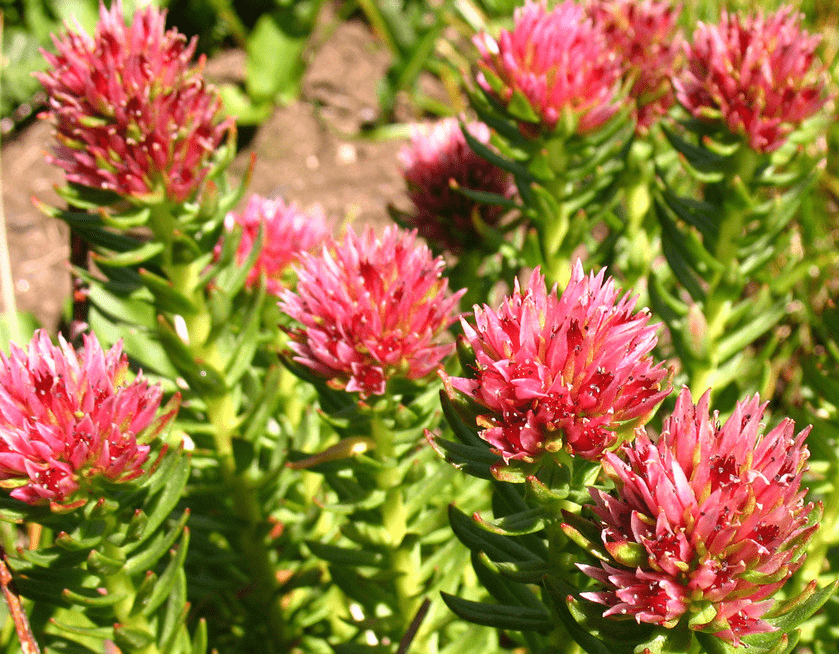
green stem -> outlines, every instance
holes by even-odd
[[[569,548],[571,541],[562,529],[563,511],[580,515],[581,506],[567,499],[553,501],[542,505],[550,511],[551,518],[544,529],[548,547],[548,555],[549,577],[567,583],[570,577],[577,572],[576,564],[579,560],[579,553],[573,546]],[[554,454],[552,461],[538,472],[538,479],[561,497],[577,477],[574,470],[576,464],[590,465],[588,461],[583,461],[571,456],[564,449]],[[550,635],[550,651],[560,654],[581,654],[582,650],[565,627],[561,620],[557,619],[553,630]],[[543,588],[543,597],[549,593]]]
[[[693,365],[690,375],[690,387],[696,395],[700,395],[710,388],[714,388],[718,369],[722,363],[718,357],[717,340],[725,336],[731,307],[740,299],[746,282],[739,274],[740,264],[738,257],[739,246],[752,209],[751,197],[747,197],[759,161],[756,153],[744,144],[732,155],[731,164],[723,181],[711,189],[711,193],[718,193],[720,198],[719,207],[718,236],[713,247],[713,254],[719,265],[719,269],[709,281],[702,310],[705,324],[705,355]]]
[[[421,565],[419,543],[405,538],[408,534],[408,517],[405,504],[404,491],[393,442],[393,436],[380,415],[373,417],[371,428],[373,439],[376,445],[374,452],[377,460],[386,466],[376,477],[378,488],[385,492],[385,499],[380,509],[383,526],[390,537],[390,556],[391,570],[396,574],[395,587],[398,615],[401,622],[400,634],[406,630],[421,602],[422,585],[418,573]],[[389,401],[386,411],[387,416],[392,413]]]
[[[570,195],[572,188],[567,178],[568,158],[564,137],[557,137],[549,140],[545,147],[545,156],[553,177],[543,185],[555,201],[555,207],[548,206],[546,201],[540,199],[539,204],[540,215],[537,227],[539,234],[543,263],[543,273],[549,286],[555,283],[564,288],[570,278],[571,269],[567,238],[571,225],[571,216],[564,199]]]
[[[157,630],[146,618],[141,611],[132,611],[138,589],[123,565],[117,572],[104,576],[105,587],[110,595],[124,595],[123,599],[113,605],[114,614],[120,626],[129,627],[155,635]],[[122,555],[121,550],[106,539],[103,542],[103,555],[119,560]],[[154,640],[144,648],[137,651],[137,654],[157,654],[159,651]],[[106,517],[106,531],[112,534],[115,530],[115,516],[111,514]]]
[[[163,269],[168,271],[173,262],[173,236],[176,224],[176,220],[172,212],[172,208],[167,203],[160,203],[152,207],[148,224],[153,234],[154,240],[165,245],[165,250],[161,253]]]
[[[286,631],[273,558],[264,538],[266,520],[258,494],[245,473],[237,474],[233,444],[239,425],[236,402],[230,389],[221,394],[204,398],[208,420],[213,429],[213,437],[222,479],[230,498],[234,515],[244,522],[237,545],[247,566],[252,584],[249,595],[250,602],[265,611],[268,629],[273,641],[273,648],[268,644],[265,651],[286,652]],[[186,344],[193,359],[219,372],[225,371],[227,362],[212,334],[212,319],[200,278],[203,271],[198,262],[178,262],[173,255],[174,243],[172,237],[175,220],[167,206],[161,206],[158,211],[154,211],[150,222],[156,237],[167,246],[163,254],[163,269],[174,288],[188,298],[195,310],[182,316],[187,334]]]
[[[627,160],[627,166],[622,178],[626,210],[626,232],[622,243],[626,250],[624,277],[624,288],[633,288],[637,292],[641,291],[642,280],[646,280],[650,270],[652,259],[657,253],[652,246],[650,236],[644,226],[652,206],[651,188],[654,183],[655,173],[653,161],[654,149],[647,141],[638,139],[632,143]],[[639,300],[640,306],[646,306],[648,301],[645,293]]]
[[[208,419],[213,428],[213,434],[223,480],[231,498],[234,515],[245,523],[238,537],[238,548],[247,564],[252,585],[249,590],[249,601],[255,606],[263,607],[269,632],[276,648],[267,651],[284,652],[287,636],[275,568],[270,551],[265,542],[263,526],[267,523],[257,491],[249,482],[245,473],[237,474],[233,446],[233,440],[238,423],[232,394],[228,393],[208,401],[207,409]]]
[[[575,553],[566,551],[570,540],[560,528],[561,520],[555,520],[547,525],[546,530],[548,544],[550,573],[552,577],[565,581],[575,569],[575,564],[578,559]],[[553,630],[550,635],[550,651],[559,654],[581,654],[582,650],[565,627],[561,620],[557,619]]]

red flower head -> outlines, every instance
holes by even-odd
[[[427,246],[416,244],[416,233],[387,227],[379,239],[369,226],[361,237],[349,230],[341,241],[328,240],[320,257],[304,252],[294,269],[298,279],[296,290],[287,290],[281,295],[280,308],[302,326],[290,332],[294,359],[328,380],[331,387],[359,393],[362,398],[385,393],[388,380],[394,377],[419,379],[434,371],[453,350],[453,344],[440,344],[440,337],[456,319],[455,312],[458,300],[464,291],[447,295],[448,282],[442,275],[444,263],[441,257],[433,258]]]
[[[46,331],[38,330],[26,350],[12,344],[10,357],[0,354],[0,486],[11,489],[11,496],[30,504],[50,503],[55,508],[72,508],[85,503],[87,497],[77,498],[78,493],[89,493],[98,478],[117,483],[130,481],[142,475],[150,450],[149,444],[175,415],[176,409],[156,418],[162,395],[160,386],[149,386],[140,373],[132,382],[127,381],[128,361],[118,342],[105,354],[94,337],[85,335],[84,346],[78,354],[59,336],[60,347],[53,346]]]
[[[545,3],[529,1],[514,12],[515,23],[512,31],[502,30],[497,41],[484,32],[474,39],[480,55],[478,82],[482,87],[496,96],[500,102],[515,111],[516,105],[525,100],[544,128],[552,131],[568,112],[575,120],[575,133],[585,133],[600,127],[618,111],[621,101],[618,96],[622,71],[620,63],[607,46],[603,34],[585,14],[584,9],[571,0],[567,0],[549,11]],[[530,133],[533,127],[521,125],[525,133]]]
[[[622,63],[625,76],[633,80],[630,96],[634,99],[637,128],[644,133],[658,117],[664,115],[672,105],[675,99],[670,80],[675,70],[682,46],[682,40],[677,31],[677,20],[681,8],[675,8],[669,0],[592,0],[586,9],[594,22],[604,33],[607,42]]]
[[[635,301],[626,295],[619,299],[612,279],[605,280],[605,269],[586,277],[579,260],[561,297],[553,289],[547,294],[543,277],[535,270],[524,293],[517,282],[512,296],[505,299],[497,311],[475,306],[475,328],[462,319],[464,332],[476,356],[475,378],[446,378],[447,384],[489,410],[478,418],[483,438],[496,448],[505,460],[533,461],[544,453],[565,449],[571,454],[595,461],[621,440],[621,434],[646,421],[669,390],[664,381],[668,374],[661,364],[654,366],[650,353],[657,341],[655,325],[647,325],[648,312],[633,313]]]
[[[790,132],[804,120],[818,112],[827,100],[825,77],[822,67],[815,65],[815,51],[820,39],[799,28],[801,16],[789,7],[782,7],[778,12],[765,16],[761,11],[744,19],[724,11],[719,25],[711,26],[700,23],[694,34],[693,44],[686,47],[687,65],[682,74],[674,80],[677,99],[696,118],[706,121],[722,121],[732,133],[744,135],[752,149],[761,152],[772,152],[782,145]]]
[[[199,68],[189,67],[196,43],[195,38],[189,43],[175,30],[165,31],[165,11],[152,7],[137,11],[130,27],[125,26],[121,2],[117,0],[109,11],[100,4],[100,20],[93,38],[81,31],[69,31],[61,38],[53,37],[57,54],[43,52],[51,70],[36,75],[48,94],[48,109],[42,116],[55,121],[58,144],[49,160],[65,170],[69,182],[115,192],[141,200],[161,199],[182,203],[193,196],[209,170],[212,157],[233,125],[230,120],[219,122],[221,103],[219,96],[206,87]]]
[[[488,192],[507,197],[511,196],[514,189],[510,175],[473,152],[467,144],[457,119],[443,119],[429,128],[414,130],[410,146],[404,147],[399,154],[410,197],[415,207],[415,212],[408,220],[431,245],[457,253],[465,249],[474,248],[481,238],[475,225],[478,220],[490,226],[496,225],[503,212],[501,207],[477,203],[451,187],[453,183],[458,187],[478,191]],[[475,122],[466,126],[470,134],[483,143],[489,143],[490,129],[482,123]]]
[[[809,452],[803,443],[810,427],[794,436],[794,421],[786,419],[764,436],[760,430],[765,407],[756,396],[738,404],[732,416],[720,427],[717,414],[709,415],[709,391],[693,406],[688,389],[681,390],[673,415],[665,421],[662,435],[655,445],[644,433],[622,447],[623,457],[608,452],[603,461],[604,469],[616,484],[615,496],[592,489],[604,547],[615,558],[615,565],[580,566],[587,574],[606,585],[605,591],[586,593],[582,596],[610,607],[603,615],[634,617],[637,621],[671,627],[688,618],[692,629],[708,632],[739,645],[741,636],[775,630],[762,617],[772,605],[770,598],[803,562],[803,545],[817,527],[807,522],[814,505],[804,503],[805,492],[799,487]]]
[[[239,243],[236,259],[240,265],[246,261],[252,250],[259,234],[262,229],[262,249],[248,275],[246,285],[250,288],[258,286],[262,275],[266,276],[267,292],[278,296],[286,286],[284,277],[301,252],[315,249],[330,235],[330,228],[323,213],[318,209],[304,214],[294,203],[287,204],[281,199],[270,200],[254,194],[249,199],[242,213],[231,212],[226,216],[225,225],[230,232],[237,223],[242,227],[242,237]],[[220,245],[215,249],[220,253]]]

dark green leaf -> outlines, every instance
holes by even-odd
[[[688,170],[700,181],[706,183],[720,182],[724,176],[723,171],[726,165],[726,157],[718,155],[703,147],[692,144],[662,125],[662,129],[671,145],[683,156],[688,166]]]
[[[694,274],[694,262],[689,260],[690,255],[685,248],[679,234],[668,232],[667,219],[661,221],[662,229],[662,249],[671,270],[676,278],[688,292],[695,301],[702,302],[705,295]],[[665,210],[656,203],[656,212],[660,217]]]
[[[530,608],[526,607],[495,604],[490,604],[468,600],[443,592],[441,594],[446,605],[459,617],[473,623],[493,627],[499,629],[507,629],[519,631],[537,631],[548,632],[553,628],[553,624],[548,613],[544,610]]]
[[[149,538],[171,514],[183,494],[190,469],[190,462],[189,457],[181,454],[177,457],[173,454],[168,454],[174,460],[165,468],[158,469],[154,474],[165,478],[166,484],[162,492],[157,495],[149,502],[145,508],[147,519],[143,532],[145,537],[128,543],[125,548],[127,552],[131,552],[142,543],[144,539]],[[178,522],[183,526],[189,514],[185,512]]]
[[[112,267],[122,267],[135,266],[145,262],[160,254],[164,251],[166,246],[162,243],[155,241],[151,241],[133,249],[116,253],[95,253],[91,256],[97,264]]]
[[[83,607],[98,608],[109,607],[123,600],[127,595],[124,593],[111,593],[101,594],[97,592],[79,593],[73,591],[69,589],[65,589],[62,593],[62,598],[74,605],[79,605]]]
[[[160,577],[152,592],[144,603],[142,610],[144,616],[149,617],[168,599],[176,583],[179,574],[183,574],[183,568],[189,544],[190,532],[188,528],[183,528],[183,535],[179,544],[173,552],[169,562]]]
[[[476,518],[484,528],[491,532],[503,535],[523,535],[537,532],[542,530],[551,516],[544,507],[537,507],[516,513],[507,515],[498,520],[493,521],[485,520],[476,514]]]
[[[95,212],[101,208],[113,205],[122,200],[122,196],[112,191],[106,191],[76,184],[69,183],[66,185],[55,189],[58,194],[72,207],[88,210]]]
[[[137,554],[126,561],[125,569],[128,574],[135,574],[146,571],[152,568],[172,546],[182,532],[189,515],[189,511],[185,511],[178,522],[174,524],[168,532],[157,532],[156,536],[145,541],[143,549]]]
[[[663,198],[665,203],[679,219],[696,228],[706,241],[713,241],[718,236],[719,226],[718,208],[708,202],[678,196],[666,182],[664,183]]]
[[[115,624],[113,632],[114,637],[113,639],[115,643],[120,649],[130,651],[137,651],[142,650],[150,645],[154,642],[154,635],[145,629],[135,627],[131,627],[121,624]]]
[[[784,602],[779,603],[765,616],[765,620],[783,632],[789,632],[801,625],[826,603],[839,587],[839,579],[817,590],[816,589],[816,582],[812,581],[802,593]]]
[[[528,184],[536,181],[535,178],[525,166],[516,162],[510,160],[498,154],[488,146],[470,134],[465,125],[461,125],[461,130],[468,145],[474,152],[495,166],[512,174],[517,178]]]
[[[765,310],[756,314],[753,320],[745,325],[728,332],[726,336],[718,340],[716,344],[716,351],[720,360],[724,361],[735,354],[741,351],[775,326],[786,314],[789,298],[781,298]]]
[[[307,541],[306,543],[310,550],[318,557],[334,565],[353,567],[361,567],[365,566],[374,567],[383,567],[385,560],[381,553],[369,548],[350,549],[343,547],[320,543],[315,541]]]
[[[488,447],[479,445],[473,446],[446,440],[428,433],[428,441],[435,450],[452,465],[471,476],[489,480],[493,478],[491,470],[491,466],[500,460],[499,456],[491,452]]]
[[[111,576],[122,570],[125,563],[124,558],[115,558],[104,554],[96,550],[91,550],[87,560],[87,565],[89,570],[100,576]]]
[[[262,307],[265,294],[264,283],[260,288],[258,294],[253,298],[250,310],[246,316],[237,337],[236,344],[231,350],[225,371],[225,380],[228,387],[233,388],[250,368],[254,357],[260,345],[259,330],[261,325]]]
[[[452,528],[458,539],[474,552],[484,552],[494,561],[528,563],[538,564],[542,559],[528,548],[521,544],[516,537],[503,536],[486,530],[476,521],[452,505],[449,509],[449,517]]]
[[[191,389],[203,397],[217,397],[225,393],[227,389],[223,375],[210,366],[196,361],[190,350],[173,328],[163,317],[159,315],[157,333],[161,344],[171,362],[184,378]]]
[[[158,310],[184,316],[193,315],[197,312],[197,308],[189,298],[175,288],[170,281],[148,270],[141,269],[139,273],[143,283],[151,292],[154,297],[154,303]]]

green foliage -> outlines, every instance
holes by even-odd
[[[661,247],[670,270],[655,273],[651,291],[652,306],[669,325],[673,347],[683,365],[691,388],[713,388],[716,397],[739,398],[753,391],[772,392],[766,385],[769,361],[777,345],[767,338],[786,316],[793,286],[810,264],[812,253],[788,254],[797,229],[792,220],[818,178],[815,162],[800,153],[795,140],[771,155],[756,154],[737,139],[712,133],[702,123],[687,121],[681,134],[665,128],[666,138],[679,154],[685,170],[701,184],[701,200],[682,196],[673,186],[677,181],[673,172],[660,171],[660,194],[654,201],[654,209],[661,228]]]
[[[224,11],[219,13],[220,22],[228,24],[234,23],[238,25],[235,35],[238,44],[244,48],[247,54],[244,88],[226,83],[220,86],[220,90],[227,112],[235,117],[239,125],[257,125],[266,120],[276,105],[288,103],[298,98],[303,74],[305,70],[305,51],[312,33],[323,0],[290,1],[269,3],[255,16],[252,24],[229,18],[254,9],[246,3],[229,3],[219,0],[215,4],[224,5]]]
[[[247,284],[266,235],[240,260],[241,227],[227,232],[224,218],[243,198],[248,180],[233,187],[223,174],[237,147],[232,138],[220,151],[205,186],[194,201],[175,206],[153,196],[143,201],[71,184],[58,190],[67,208],[41,207],[88,243],[96,270],[74,270],[87,286],[91,328],[105,348],[121,339],[135,369],[184,401],[174,426],[189,453],[172,446],[150,473],[130,487],[108,485],[75,512],[59,513],[0,497],[2,547],[37,640],[57,652],[203,652],[459,654],[507,651],[606,654],[732,654],[739,649],[713,634],[693,630],[716,617],[712,602],[691,601],[690,614],[663,626],[603,617],[604,607],[580,596],[601,587],[578,567],[610,560],[629,569],[644,567],[646,551],[638,542],[603,542],[589,489],[618,493],[596,462],[576,460],[562,450],[537,461],[505,461],[479,434],[491,421],[484,408],[430,379],[388,382],[387,395],[360,400],[293,361],[286,348],[288,321],[264,286]],[[472,200],[497,203],[514,216],[499,229],[484,229],[485,248],[452,263],[450,281],[472,284],[468,301],[484,301],[528,267],[540,266],[551,281],[564,284],[573,258],[584,251],[587,270],[604,265],[666,325],[658,350],[697,397],[710,386],[722,416],[739,400],[757,391],[802,426],[809,424],[811,522],[822,524],[808,543],[806,562],[779,592],[767,620],[778,630],[743,638],[749,652],[828,654],[839,637],[839,581],[839,312],[836,308],[837,218],[829,213],[836,195],[839,128],[822,118],[809,122],[774,154],[758,155],[733,136],[674,112],[646,134],[635,133],[628,106],[601,129],[577,135],[573,113],[567,110],[554,131],[541,129],[536,112],[520,92],[503,107],[493,94],[456,77],[473,64],[467,42],[473,31],[509,21],[509,2],[359,0],[343,6],[339,20],[359,8],[394,58],[379,91],[383,120],[393,115],[398,95],[407,91],[421,108],[440,114],[453,111],[419,92],[422,72],[436,74],[455,95],[462,84],[475,114],[494,131],[489,145],[463,131],[470,148],[514,177],[516,198],[462,190]],[[203,53],[233,43],[247,52],[246,82],[221,88],[226,107],[243,124],[259,124],[275,105],[296,99],[321,0],[169,1],[170,22],[199,36]],[[29,70],[38,47],[70,12],[93,29],[96,3],[2,0],[7,22],[4,74],[12,105],[32,97]],[[714,19],[718,2],[689,6],[684,22]],[[475,354],[460,342],[460,374],[470,378],[476,369]],[[18,652],[11,620],[0,633],[0,650]],[[784,578],[783,570],[752,571],[767,580]],[[501,91],[502,81],[487,73],[489,85]],[[827,132],[827,162],[818,146]]]
[[[165,454],[165,447],[155,471],[126,489],[122,485],[103,489],[103,496],[92,496],[85,506],[69,513],[51,513],[49,508],[31,506],[10,498],[0,498],[0,519],[12,525],[27,523],[40,525],[42,542],[35,548],[8,547],[16,529],[5,524],[6,560],[21,596],[36,603],[30,620],[34,636],[59,650],[73,643],[80,651],[101,652],[106,641],[114,642],[124,652],[177,652],[203,654],[205,648],[189,637],[183,619],[187,610],[187,588],[184,564],[191,533],[185,527],[190,512],[176,510],[189,476],[189,457],[176,448]],[[8,641],[4,643],[5,651],[14,651]],[[43,610],[53,606],[53,615]]]
[[[292,453],[293,467],[322,475],[325,485],[324,507],[334,526],[319,538],[306,540],[311,553],[326,562],[331,581],[340,590],[332,609],[344,625],[334,625],[334,638],[340,638],[339,651],[392,652],[397,645],[416,651],[447,647],[461,638],[462,626],[454,624],[440,597],[441,592],[454,593],[467,588],[463,573],[468,554],[448,534],[446,514],[450,498],[456,496],[469,505],[481,507],[486,487],[446,466],[421,439],[422,432],[440,421],[436,405],[438,386],[432,383],[424,388],[406,381],[392,396],[367,405],[347,393],[333,390],[289,360],[286,365],[317,388],[324,421],[334,430],[339,441],[319,453],[307,456],[300,452]],[[477,642],[487,642],[484,635]]]

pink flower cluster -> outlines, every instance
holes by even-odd
[[[801,15],[787,6],[768,16],[760,12],[745,18],[723,12],[719,25],[699,24],[693,36],[693,44],[686,47],[687,63],[685,70],[674,82],[678,101],[696,118],[706,121],[722,121],[732,133],[743,135],[753,150],[760,152],[771,152],[780,147],[789,135],[801,122],[821,109],[827,98],[824,69],[816,63],[815,52],[820,39],[800,27]]]
[[[322,211],[318,210],[303,212],[293,203],[286,204],[281,198],[272,200],[254,194],[249,199],[242,213],[231,212],[226,216],[225,227],[229,233],[237,224],[243,229],[235,260],[241,265],[247,260],[261,231],[262,235],[262,248],[247,277],[246,286],[251,289],[259,285],[261,277],[265,276],[267,292],[278,296],[286,285],[286,276],[299,254],[317,248],[329,235],[331,230]],[[218,246],[216,252],[221,252]]]
[[[677,20],[680,10],[667,0],[592,0],[586,8],[595,24],[605,35],[605,39],[622,63],[625,77],[632,80],[630,95],[635,104],[636,125],[639,131],[644,132],[661,116],[665,114],[674,102],[675,98],[671,83],[671,78],[676,69],[683,42],[678,32]]]
[[[506,460],[533,461],[545,453],[564,449],[573,455],[595,460],[619,443],[623,433],[631,434],[633,426],[645,422],[668,393],[667,372],[661,364],[654,365],[650,353],[657,342],[656,325],[647,325],[648,312],[633,313],[634,300],[625,295],[620,299],[612,279],[605,279],[605,270],[586,276],[579,260],[573,268],[572,278],[560,297],[553,288],[548,294],[542,274],[535,270],[524,293],[517,282],[512,296],[505,299],[497,311],[486,306],[475,308],[475,328],[462,319],[465,336],[477,356],[473,378],[444,377],[449,387],[466,395],[489,411],[478,418],[483,436]]]
[[[489,226],[495,226],[503,213],[501,207],[475,202],[451,186],[510,197],[514,189],[510,175],[476,154],[466,143],[458,119],[448,118],[423,129],[415,129],[409,146],[402,148],[399,155],[410,198],[416,210],[408,220],[428,242],[437,247],[457,253],[465,249],[474,248],[481,239],[476,224],[477,220]],[[470,134],[485,145],[490,142],[490,130],[484,123],[473,122],[466,126]]]
[[[433,258],[427,246],[416,244],[416,232],[407,232],[394,228],[386,228],[379,239],[369,225],[361,236],[349,230],[341,241],[328,240],[319,256],[304,252],[294,267],[298,280],[295,290],[286,289],[281,296],[280,308],[301,325],[289,332],[294,359],[328,380],[331,387],[359,393],[362,398],[385,393],[388,380],[394,377],[419,379],[434,371],[453,350],[453,344],[441,343],[441,337],[455,320],[457,303],[463,291],[449,295],[447,280],[443,277],[444,263],[441,257]]]
[[[12,344],[10,356],[0,355],[0,486],[11,489],[11,496],[30,504],[50,503],[55,508],[71,508],[85,503],[87,497],[73,499],[100,477],[112,482],[126,482],[141,476],[150,451],[149,443],[175,415],[176,409],[156,418],[162,395],[160,386],[149,386],[141,374],[128,382],[128,360],[117,343],[105,354],[94,337],[86,335],[83,348],[78,354],[60,337],[60,347],[54,346],[45,331],[39,330],[32,339],[26,351]]]
[[[787,418],[765,436],[761,432],[765,406],[757,396],[738,404],[730,418],[720,427],[717,414],[709,415],[709,392],[694,406],[686,388],[679,395],[674,413],[664,422],[663,433],[655,444],[643,433],[617,453],[607,453],[603,460],[604,469],[617,485],[615,495],[592,489],[603,545],[616,561],[598,566],[579,565],[582,570],[605,586],[606,590],[582,594],[587,598],[608,606],[605,616],[634,617],[637,621],[671,627],[690,617],[690,628],[710,633],[739,645],[742,636],[775,630],[763,617],[773,604],[771,597],[803,562],[803,545],[817,527],[807,521],[814,505],[803,502],[806,490],[799,488],[808,454],[804,441],[809,428],[794,436],[794,423]]]
[[[617,112],[622,101],[619,97],[620,79],[622,74],[621,63],[607,45],[602,31],[596,27],[583,8],[571,0],[566,0],[549,10],[546,3],[527,0],[526,4],[515,11],[513,31],[502,30],[497,40],[485,33],[479,34],[474,41],[480,53],[478,83],[506,106],[515,106],[516,96],[526,101],[538,117],[542,127],[551,131],[568,115],[574,119],[576,133],[586,133],[603,125]],[[523,133],[531,133],[536,127],[520,122]]]
[[[49,160],[65,170],[68,181],[144,200],[164,199],[179,203],[191,198],[209,171],[212,156],[234,124],[229,120],[220,121],[221,100],[205,84],[199,68],[189,67],[197,41],[187,42],[176,30],[165,31],[165,11],[152,7],[137,11],[130,28],[125,25],[121,2],[117,0],[109,11],[100,4],[100,19],[93,38],[81,31],[69,31],[61,38],[53,38],[57,53],[42,52],[51,69],[37,75],[48,96],[48,110],[41,116],[55,121],[58,144]]]

